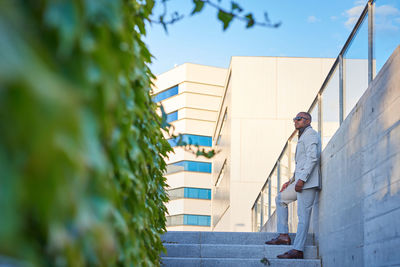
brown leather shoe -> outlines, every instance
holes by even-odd
[[[303,253],[302,251],[297,251],[299,250],[292,249],[285,253],[277,256],[277,258],[284,259],[302,259],[304,258]]]
[[[282,236],[278,236],[278,237],[269,241],[266,241],[265,244],[270,245],[289,245],[291,244],[291,240],[289,236],[288,237],[287,239],[284,239],[280,237]]]

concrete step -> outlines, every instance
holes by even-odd
[[[276,267],[321,267],[321,261],[318,259],[304,259],[300,260],[288,259],[267,259],[269,263],[262,263],[261,260],[263,258],[258,259],[230,258],[185,258],[167,257],[162,258],[162,262],[161,266],[166,267],[267,267],[265,266]]]
[[[182,231],[170,231],[161,236],[164,244],[230,244],[253,245],[263,245],[266,241],[271,239],[277,237],[277,233],[261,232],[216,232]],[[309,234],[306,241],[306,245],[314,245],[313,235]],[[292,245],[295,238],[295,234],[291,233],[290,236],[292,240]]]
[[[167,255],[162,254],[162,256],[183,258],[237,258],[260,259],[264,257],[269,258],[276,258],[277,255],[281,254],[293,248],[291,246],[279,245],[280,246],[268,245],[242,245],[234,244],[236,245],[218,244],[164,244],[167,250]],[[317,259],[317,246],[306,246],[304,250],[304,259]]]

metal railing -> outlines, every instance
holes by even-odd
[[[377,67],[380,69],[383,64],[381,61],[385,61],[390,54],[379,51],[380,61],[377,66],[377,61],[375,57],[375,46],[377,43],[374,38],[376,33],[374,29],[375,9],[375,2],[384,4],[385,0],[369,0],[334,63],[308,111],[313,117],[312,127],[317,130],[321,138],[323,151],[326,145],[365,91],[375,77]],[[294,155],[297,142],[297,135],[295,130],[288,139],[283,149],[260,192],[257,197],[252,208],[253,231],[261,231],[264,225],[273,214],[275,210],[275,197],[278,193],[281,185],[289,179],[295,168]],[[296,207],[294,203],[289,206],[289,231],[296,231]],[[398,45],[397,40],[395,40],[393,50]]]

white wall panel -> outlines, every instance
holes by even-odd
[[[169,185],[170,189],[181,187],[186,187],[207,188],[211,188],[211,174],[207,173],[193,172],[182,171],[177,173],[171,174],[165,176],[167,179],[167,184]]]
[[[207,215],[211,215],[211,200],[197,199],[192,199],[184,198],[182,199],[178,199],[169,201],[166,205],[167,208],[170,216],[174,215],[183,214]]]
[[[223,92],[223,87],[219,85],[219,86],[201,83],[187,82],[185,82],[180,85],[180,89],[179,87],[180,92],[191,92],[201,94],[212,95],[217,96],[221,96]]]
[[[207,226],[198,226],[184,225],[182,226],[171,226],[167,227],[167,231],[210,231],[211,229],[211,227]]]
[[[193,153],[189,151],[185,151],[185,149],[181,147],[175,147],[173,152],[168,153],[168,157],[166,160],[167,164],[183,160],[199,161],[204,162],[213,162],[213,160],[205,157],[203,156],[197,156]],[[212,148],[207,147],[203,147],[201,146],[198,148],[203,149],[209,150]],[[195,146],[193,149],[196,150]]]
[[[175,133],[187,133],[194,134],[198,135],[211,136],[214,128],[215,122],[210,121],[206,121],[189,119],[184,119],[180,120],[180,119],[171,123],[175,128]]]

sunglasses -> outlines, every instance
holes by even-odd
[[[307,120],[307,118],[299,116],[296,117],[295,118],[294,116],[293,121],[300,121],[302,119]]]

